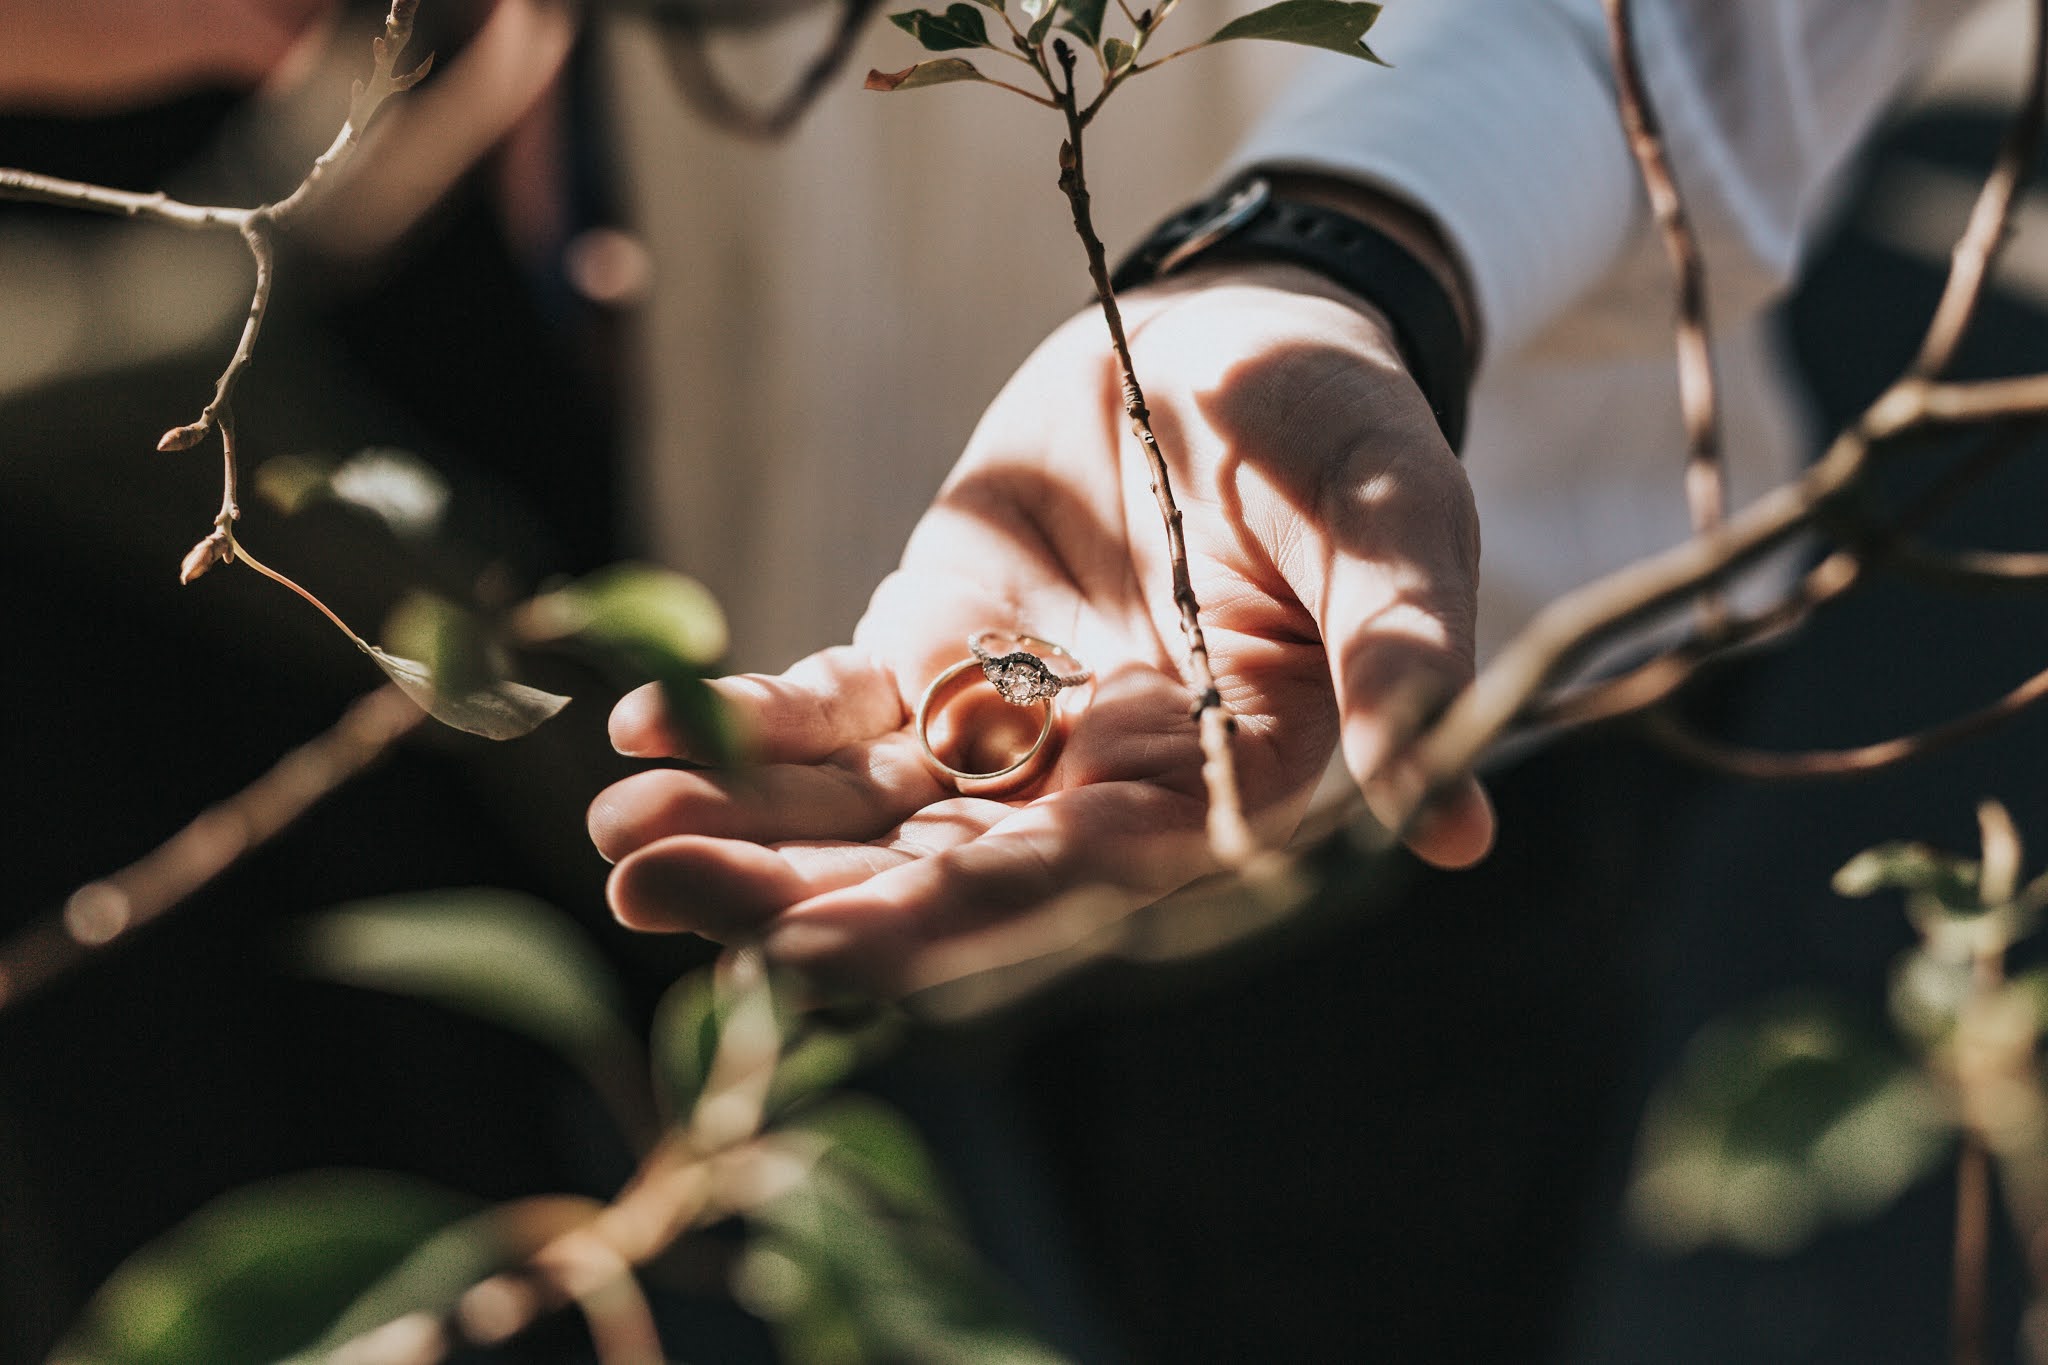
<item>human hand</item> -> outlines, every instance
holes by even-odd
[[[1164,539],[1142,461],[1134,451],[1100,317],[1091,309],[1050,337],[998,397],[855,633],[854,645],[813,655],[782,675],[733,677],[715,684],[762,765],[732,777],[660,768],[613,785],[591,807],[592,838],[612,860],[611,906],[628,926],[764,941],[772,956],[889,991],[917,983],[920,950],[991,929],[1071,888],[1103,883],[1142,905],[1215,868],[1204,837],[1206,798]],[[1335,744],[1382,816],[1401,798],[1387,766],[1416,710],[1469,680],[1479,536],[1468,485],[1378,317],[1314,275],[1284,265],[1193,273],[1124,301],[1134,355],[1173,478],[1217,683],[1237,722],[1235,749],[1244,804],[1261,836],[1277,842],[1297,823]],[[1056,757],[1029,785],[996,799],[963,795],[924,763],[910,719],[921,692],[985,628],[1056,639],[1095,672],[1095,682],[1059,702]],[[1491,809],[1470,779],[1436,805],[1408,838],[1418,856],[1446,867],[1476,862],[1491,841]],[[614,710],[611,737],[629,755],[685,757],[652,689],[641,689]]]
[[[0,0],[0,106],[72,114],[104,112],[142,104],[207,84],[253,86],[271,75],[334,7],[333,0],[7,0]]]

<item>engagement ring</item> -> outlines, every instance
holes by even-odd
[[[967,640],[968,648],[991,684],[1006,701],[1019,706],[1054,697],[1060,690],[1086,683],[1093,674],[1062,646],[1035,636],[990,630],[978,632]],[[1041,656],[1025,646],[1059,658],[1074,667],[1066,674],[1055,673]]]
[[[914,731],[925,759],[965,794],[981,794],[1020,784],[1046,749],[1054,728],[1054,703],[1061,690],[1088,682],[1093,674],[1062,646],[1035,636],[989,629],[975,634],[967,640],[970,656],[948,667],[927,687],[916,709]],[[978,669],[1005,702],[1017,707],[1041,707],[1041,719],[1034,739],[1022,754],[1004,766],[981,772],[957,767],[940,756],[929,732],[936,705],[962,676]],[[1058,671],[1046,662],[1049,657],[1061,665]],[[956,734],[952,748],[962,748]]]

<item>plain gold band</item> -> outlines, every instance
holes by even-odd
[[[1037,736],[1030,748],[1017,760],[1003,768],[986,772],[970,772],[952,766],[939,757],[929,739],[928,730],[930,710],[936,698],[951,682],[969,670],[982,668],[981,659],[971,656],[947,668],[927,687],[916,708],[914,730],[923,755],[938,770],[958,783],[988,784],[1018,774],[1033,762],[1045,748],[1054,726],[1053,702],[1051,698],[1041,698],[1035,704],[1043,708],[1043,720]]]

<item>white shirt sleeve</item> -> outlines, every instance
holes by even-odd
[[[1669,345],[1669,309],[1619,304],[1611,277],[1655,277],[1641,265],[1656,248],[1637,174],[1619,127],[1600,0],[1392,0],[1371,35],[1373,45],[1396,69],[1384,70],[1333,54],[1317,54],[1233,162],[1341,173],[1412,201],[1435,217],[1470,272],[1489,359],[1517,352],[1574,305],[1591,305],[1593,329],[1623,349]],[[1637,0],[1635,20],[1644,75],[1705,257],[1716,324],[1740,322],[1787,286],[1845,164],[1878,114],[1972,0]]]

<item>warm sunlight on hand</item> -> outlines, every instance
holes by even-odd
[[[615,868],[609,894],[618,917],[633,927],[760,940],[784,960],[886,990],[903,988],[920,949],[989,928],[1070,888],[1107,883],[1142,905],[1214,869],[1204,836],[1205,795],[1162,528],[1125,420],[1100,318],[1092,309],[1049,338],[998,397],[847,646],[810,657],[782,675],[733,677],[716,684],[761,765],[732,777],[660,767],[612,786],[592,805],[591,833]],[[1284,265],[1201,275],[1133,295],[1124,307],[1157,433],[1172,469],[1217,680],[1236,721],[1240,788],[1256,829],[1271,842],[1287,837],[1335,748],[1383,811],[1391,790],[1382,769],[1419,699],[1443,698],[1470,678],[1478,528],[1465,478],[1378,321],[1313,276]],[[911,719],[922,692],[985,629],[1027,632],[1062,644],[1095,675],[1060,695],[1050,759],[1016,790],[968,796],[924,761]],[[1455,867],[1483,857],[1493,826],[1484,795],[1470,781],[1436,807],[1409,842],[1424,860]],[[630,755],[684,757],[651,687],[625,698],[611,718],[614,743]]]

